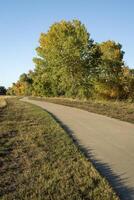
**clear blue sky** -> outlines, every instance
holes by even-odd
[[[111,39],[120,42],[123,46],[123,50],[125,51],[125,55],[124,60],[131,68],[134,67],[134,1],[132,0],[0,0],[0,85],[3,85],[7,87],[17,80],[20,74],[34,68],[34,66],[32,62],[32,58],[36,55],[35,49],[38,45],[39,36],[41,32],[46,32],[51,24],[62,19],[69,20],[76,18],[82,21],[86,26],[92,37],[96,42],[100,42]]]

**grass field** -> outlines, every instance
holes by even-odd
[[[50,102],[58,104],[66,105],[67,106],[76,107],[87,111],[104,115],[114,118],[129,122],[134,123],[134,103],[125,102],[117,101],[92,101],[94,100],[86,101],[82,101],[69,99],[59,98],[50,98],[30,97],[30,99],[40,100],[45,101],[43,100]]]
[[[4,108],[5,107],[7,103],[6,104],[6,99],[2,97],[0,97],[0,108]]]
[[[114,200],[118,198],[113,191],[105,179],[99,175],[99,174],[92,165],[79,150],[74,144],[69,136],[51,116],[40,108],[14,99],[7,99],[7,106],[3,108],[0,108],[0,199],[3,200],[73,200]]]

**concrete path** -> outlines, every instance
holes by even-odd
[[[52,114],[73,136],[77,141],[80,146],[87,154],[96,167],[100,172],[100,173],[106,177],[117,192],[122,200],[134,200],[134,124],[132,124],[114,119],[75,108],[55,104],[46,102],[31,100],[24,98],[23,100],[37,105],[43,108]]]

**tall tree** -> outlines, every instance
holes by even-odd
[[[90,36],[85,27],[81,22],[77,20],[71,21],[63,21],[56,23],[52,25],[47,33],[42,33],[40,37],[40,46],[36,50],[39,57],[33,60],[36,62],[36,68],[41,68],[38,66],[44,67],[44,83],[47,78],[47,85],[49,82],[49,87],[51,87],[51,91],[54,96],[60,95],[84,97],[88,97],[90,95],[91,85],[91,81],[94,76],[97,72],[98,64],[100,61],[100,51],[98,46],[94,44],[93,40],[90,39]]]
[[[123,59],[124,51],[123,53],[121,44],[117,43],[113,41],[107,41],[100,44],[99,45],[101,50],[102,56],[101,55],[102,62],[101,64],[99,77],[96,83],[95,90],[96,88],[95,93],[96,93],[103,97],[112,98],[124,98],[122,97],[126,94],[125,93],[122,83],[123,72],[123,68],[124,64]]]

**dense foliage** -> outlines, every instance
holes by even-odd
[[[35,69],[27,74],[22,74],[16,84],[14,82],[12,87],[8,89],[8,94],[21,95],[48,96],[60,96],[76,98],[86,98],[92,97],[96,98],[119,99],[125,99],[134,97],[134,71],[125,66],[123,59],[124,51],[123,53],[121,44],[117,43],[113,41],[106,41],[100,44],[96,43],[91,39],[90,35],[87,31],[85,26],[78,20],[71,21],[62,21],[58,23],[54,23],[50,28],[47,33],[41,33],[39,41],[39,46],[36,50],[37,54],[37,57],[33,59],[35,65]]]
[[[6,95],[7,90],[6,89],[4,86],[0,86],[0,95]]]

